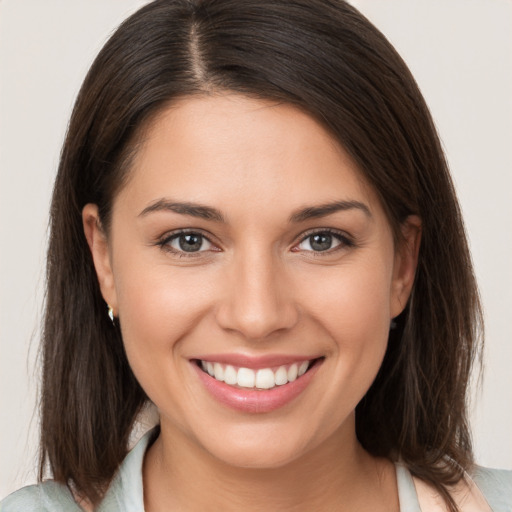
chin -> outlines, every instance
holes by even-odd
[[[254,469],[273,469],[282,467],[301,457],[308,451],[308,447],[303,440],[305,436],[299,432],[293,433],[282,427],[276,432],[276,425],[272,428],[263,428],[253,428],[247,429],[239,428],[237,432],[231,432],[225,436],[216,436],[200,441],[204,449],[216,459],[227,465],[239,468]]]
[[[222,450],[217,453],[211,453],[224,464],[237,468],[250,469],[275,469],[283,467],[297,459],[300,456],[296,450],[273,450],[266,447],[259,446],[248,449],[245,446],[244,449]]]

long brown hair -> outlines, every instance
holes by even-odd
[[[351,155],[380,198],[396,235],[407,215],[416,214],[422,219],[423,231],[416,279],[411,299],[390,333],[387,353],[376,380],[356,410],[357,438],[371,454],[402,460],[415,475],[435,485],[453,510],[457,510],[445,487],[458,481],[473,462],[466,407],[469,373],[480,346],[481,310],[461,215],[438,136],[427,107],[409,70],[386,38],[353,7],[339,0],[158,0],[148,4],[124,22],[105,45],[89,71],[76,102],[61,157],[51,208],[51,229],[47,265],[47,298],[42,350],[43,366],[40,478],[48,464],[55,480],[66,483],[97,504],[126,453],[128,437],[138,412],[148,400],[128,366],[119,330],[108,319],[82,227],[81,211],[86,203],[97,203],[102,221],[108,232],[112,200],[125,181],[141,128],[170,101],[189,95],[228,91],[291,103],[319,120]]]

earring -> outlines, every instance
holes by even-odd
[[[108,306],[108,315],[113,325],[114,324],[115,326],[115,320],[113,308],[109,305]]]

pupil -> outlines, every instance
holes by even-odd
[[[202,242],[202,236],[193,234],[182,234],[179,239],[179,245],[181,250],[188,252],[193,252],[197,251],[201,248]]]
[[[318,251],[324,251],[330,249],[332,242],[332,236],[328,234],[316,234],[311,237],[311,246],[313,250]]]

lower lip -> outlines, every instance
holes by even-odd
[[[289,403],[300,395],[310,383],[322,363],[318,362],[304,374],[293,382],[267,390],[237,388],[215,379],[198,367],[196,363],[192,362],[194,368],[195,368],[200,379],[210,394],[218,401],[224,405],[236,410],[249,413],[267,413],[278,409]]]

